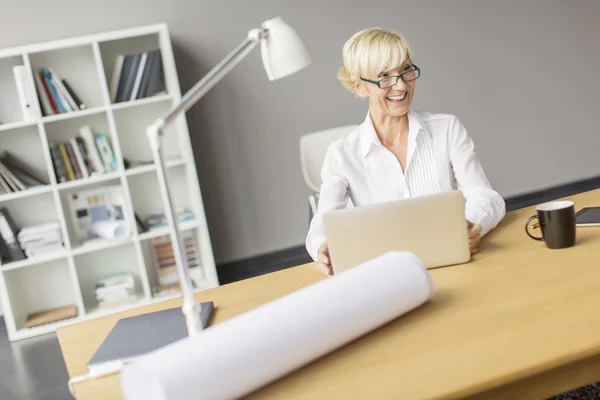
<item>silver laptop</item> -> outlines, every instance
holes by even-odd
[[[324,215],[323,219],[332,266],[335,274],[393,250],[410,251],[422,260],[426,268],[433,268],[469,262],[470,256],[465,211],[465,199],[459,190],[449,192],[359,207],[332,211]]]

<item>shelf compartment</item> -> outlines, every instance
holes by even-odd
[[[130,190],[133,207],[136,214],[145,222],[150,216],[164,214],[164,207],[156,174],[136,174],[138,175],[128,176],[127,179]],[[185,165],[182,165],[166,169],[167,181],[170,188],[175,209],[177,213],[188,211],[193,212],[194,208],[191,202],[187,172]]]
[[[99,42],[99,47],[102,60],[102,65],[108,88],[110,94],[118,56],[132,54],[147,52],[160,48],[160,37],[158,32],[154,32],[148,34],[132,37],[128,37],[112,40],[108,40]],[[140,101],[140,99],[137,100],[114,103],[120,105],[134,104]],[[162,70],[160,78],[164,80]],[[118,83],[118,76],[115,76],[115,79]],[[160,95],[159,92],[154,95]],[[150,96],[145,99],[150,99]],[[165,94],[167,92],[160,92]]]
[[[44,155],[45,150],[40,137],[37,126],[27,126],[0,133],[0,157],[4,156],[6,152],[13,156],[28,168],[34,175],[39,177],[45,184],[50,184],[49,173]],[[30,189],[39,188],[43,186],[35,186]],[[14,192],[6,194],[15,194],[20,192]]]
[[[162,298],[180,294],[179,289],[179,277],[174,262],[170,237],[167,232],[163,231],[161,235],[157,235],[142,242],[141,247],[147,275],[153,298]],[[186,252],[190,274],[194,285],[194,289],[203,289],[207,288],[208,284],[202,262],[197,230],[193,228],[192,224],[186,230],[182,225],[181,235]]]
[[[104,106],[100,83],[92,45],[90,44],[81,45],[38,52],[29,54],[32,71],[35,75],[40,73],[41,68],[52,68],[60,77],[68,83],[79,98],[89,109]]]
[[[172,104],[172,100],[168,97],[166,100],[158,102],[148,103],[134,107],[124,108],[118,109],[113,111],[117,133],[120,139],[120,146],[123,158],[133,162],[153,162],[152,153],[146,133],[146,128],[151,124],[155,122],[157,118],[167,112],[170,108]],[[166,160],[182,158],[176,124],[171,124],[165,131],[162,140],[162,146],[163,156]]]
[[[24,60],[22,56],[14,56],[0,59],[0,93],[3,93],[0,97],[0,129],[2,128],[2,124],[17,123],[23,122],[25,120],[21,110],[17,88],[13,71],[13,67],[20,65],[24,65]]]
[[[103,134],[107,140],[117,163],[117,171],[107,171],[105,174],[116,173],[121,166],[120,158],[113,141],[109,129],[108,118],[105,112],[82,116],[82,118],[57,120],[45,124],[45,128],[49,146],[57,146],[56,152],[61,152],[58,148],[61,144],[65,145],[65,151],[67,151],[66,145],[71,143],[71,140],[76,137],[82,137],[81,131],[83,127],[89,127],[94,135],[94,139],[99,134]],[[69,180],[69,175],[65,173],[66,182],[57,175],[56,179],[59,184],[59,188],[75,186],[82,184],[92,183],[96,177],[100,179],[112,179],[110,178],[101,178],[103,174],[92,175],[86,179],[82,173],[81,177]],[[74,173],[77,163],[76,155],[72,153],[72,157],[67,157]],[[64,165],[64,159],[58,154],[59,161]],[[90,148],[86,143],[86,150],[90,153]],[[98,148],[94,142],[94,149]],[[51,155],[53,150],[48,150]],[[92,164],[91,157],[89,163]],[[87,179],[92,179],[92,181],[87,181]],[[55,169],[54,164],[53,160],[53,169]]]
[[[99,312],[110,312],[112,307],[105,309],[99,309],[99,304],[95,294],[95,285],[99,280],[118,273],[130,273],[134,276],[135,284],[134,292],[137,297],[136,302],[145,298],[143,289],[142,278],[140,272],[141,270],[133,244],[130,243],[125,245],[97,251],[92,253],[78,254],[74,256],[74,260],[85,307],[86,313]],[[122,306],[131,306],[132,303],[127,303]]]
[[[22,229],[28,226],[33,225],[55,222],[59,221],[57,210],[53,195],[51,191],[46,191],[35,196],[22,197],[14,197],[3,201],[0,206],[7,209],[10,215],[19,229]]]
[[[126,201],[124,188],[121,184],[119,179],[114,179],[108,181],[98,182],[91,186],[81,187],[72,187],[60,192],[61,201],[69,234],[72,249],[74,254],[81,254],[90,252],[112,242],[102,243],[102,246],[96,242],[87,242],[90,237],[87,233],[86,226],[94,220],[103,219],[108,215],[111,218],[120,219],[130,215],[128,209],[129,205]],[[114,200],[119,203],[113,206],[105,207],[102,204],[106,201],[112,202],[113,200],[103,198],[104,195],[111,196],[109,187],[121,191],[121,195],[118,195]],[[132,227],[132,221],[126,221],[130,228],[130,232],[133,232]],[[77,205],[74,209],[72,203]]]
[[[66,259],[56,259],[56,260],[44,262],[29,268],[14,269],[3,272],[13,313],[15,324],[17,331],[23,331],[44,329],[45,324],[38,327],[26,328],[25,323],[28,314],[64,306],[78,304],[78,295],[75,288],[75,284]],[[51,323],[53,324],[67,321],[63,320]]]

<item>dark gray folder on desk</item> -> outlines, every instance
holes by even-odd
[[[97,350],[88,363],[88,368],[90,369],[108,362],[120,360],[124,362],[132,361],[137,357],[167,345],[188,336],[185,318],[180,307],[151,313],[120,319],[101,345]],[[200,311],[202,327],[206,327],[214,307],[213,302],[202,302]]]

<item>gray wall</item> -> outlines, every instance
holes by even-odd
[[[492,184],[504,197],[600,174],[600,136],[598,131],[600,54],[600,2],[595,0],[579,1],[382,1],[296,1],[288,0],[236,1],[179,0],[165,1],[13,1],[1,0],[0,25],[0,48],[165,21],[169,24],[182,88],[184,92],[245,37],[247,31],[272,16],[281,15],[303,35],[315,58],[311,68],[279,82],[269,83],[262,69],[259,51],[255,51],[187,113],[217,262],[239,259],[302,244],[307,230],[307,189],[301,176],[298,149],[298,138],[305,133],[344,124],[361,122],[367,113],[366,104],[345,91],[334,77],[341,63],[341,48],[349,36],[363,27],[378,26],[402,31],[411,43],[423,74],[417,85],[415,108],[436,112],[455,113],[462,119],[476,144],[477,151]]]

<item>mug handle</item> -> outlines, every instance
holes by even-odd
[[[539,220],[537,215],[533,215],[535,216],[531,216],[527,221],[525,225],[525,230],[528,236],[535,240],[542,241],[543,241],[543,236],[541,237],[537,237],[532,235],[529,231],[529,225],[533,220],[538,219],[538,226],[539,224]]]

